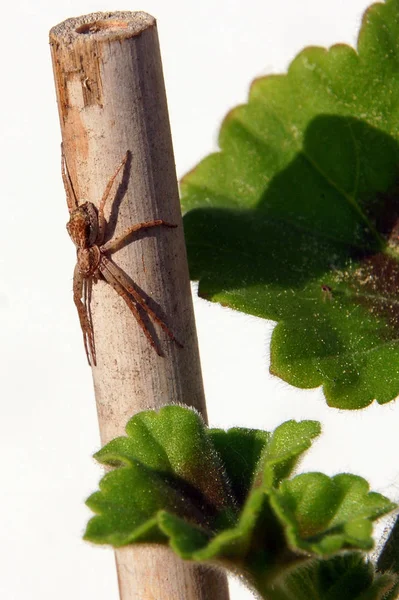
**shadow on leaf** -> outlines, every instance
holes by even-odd
[[[199,295],[245,312],[281,322],[275,331],[272,343],[272,372],[298,387],[315,387],[322,384],[330,404],[344,408],[361,408],[376,399],[380,402],[389,401],[399,393],[399,378],[392,382],[392,365],[389,385],[382,389],[375,385],[363,373],[371,367],[364,356],[373,350],[377,366],[379,350],[398,341],[399,303],[396,297],[399,286],[398,244],[399,222],[399,200],[397,184],[399,147],[392,137],[356,118],[330,115],[321,115],[313,119],[306,130],[301,150],[281,172],[265,183],[253,208],[240,208],[240,185],[235,199],[223,198],[220,189],[214,193],[212,189],[212,173],[217,168],[225,168],[224,179],[228,177],[229,166],[222,161],[223,152],[210,156],[182,182],[183,196],[192,197],[204,207],[194,209],[185,216],[185,231],[192,279],[199,280]],[[234,136],[249,137],[255,136],[245,126],[235,122]]]

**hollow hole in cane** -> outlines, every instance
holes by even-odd
[[[88,23],[83,24],[76,28],[76,33],[87,34],[97,33],[103,31],[108,31],[124,29],[128,28],[128,24],[126,22],[109,19],[110,20],[105,20],[95,21]]]

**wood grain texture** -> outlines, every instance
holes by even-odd
[[[118,12],[114,13],[97,13],[65,21],[51,30],[50,41],[64,150],[75,191],[80,201],[86,200],[98,205],[108,181],[128,150],[129,158],[106,207],[108,229],[114,238],[134,224],[161,218],[179,226],[174,229],[160,227],[132,236],[132,242],[115,252],[113,259],[128,275],[156,312],[185,346],[180,348],[156,325],[146,320],[164,355],[160,358],[151,346],[124,302],[109,285],[100,280],[93,288],[92,309],[97,360],[97,366],[92,368],[102,444],[124,433],[124,426],[131,416],[141,410],[176,403],[193,406],[206,418],[203,389],[169,122],[155,18],[143,12]],[[120,596],[124,600],[228,600],[226,577],[211,569],[181,561],[167,549],[155,547],[129,547],[116,551]]]

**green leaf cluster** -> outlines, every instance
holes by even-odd
[[[372,546],[372,521],[394,508],[393,504],[380,494],[370,492],[367,482],[360,477],[344,474],[329,477],[320,473],[305,473],[289,479],[300,458],[320,432],[320,425],[314,421],[288,421],[272,432],[235,428],[228,431],[207,428],[197,412],[177,406],[166,406],[158,412],[146,411],[134,416],[126,427],[127,436],[114,439],[95,455],[98,462],[114,468],[100,481],[100,489],[87,499],[87,504],[97,515],[89,521],[85,538],[93,542],[110,544],[116,547],[138,542],[169,544],[178,555],[185,559],[211,562],[222,565],[237,573],[244,574],[251,586],[268,598],[275,588],[283,592],[279,581],[297,565],[311,564],[310,570],[303,571],[307,577],[317,563],[314,557],[328,557],[340,551],[356,549],[369,550]],[[294,580],[288,579],[286,585],[295,586]]]

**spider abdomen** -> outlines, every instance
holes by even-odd
[[[101,253],[99,247],[96,245],[94,245],[89,248],[78,248],[77,253],[77,262],[80,273],[86,277],[92,276],[97,269],[101,260]]]

